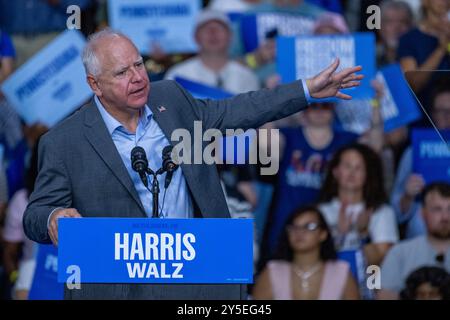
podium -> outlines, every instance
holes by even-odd
[[[64,295],[65,299],[119,299],[222,300],[246,300],[246,284],[253,283],[253,219],[164,219],[118,218],[86,218],[78,219],[62,218],[59,222],[58,282],[65,284]]]

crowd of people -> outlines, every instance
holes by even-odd
[[[198,53],[169,54],[153,43],[151,54],[145,57],[145,66],[152,80],[183,78],[227,91],[233,95],[265,88],[272,89],[282,82],[276,70],[276,36],[269,36],[254,50],[245,53],[238,19],[230,19],[230,14],[272,12],[312,18],[315,23],[310,35],[349,34],[353,32],[374,32],[376,36],[376,58],[378,68],[397,62],[424,110],[421,119],[389,131],[384,130],[380,103],[386,88],[377,80],[371,78],[375,93],[372,103],[370,127],[362,134],[344,131],[336,125],[335,102],[315,101],[303,112],[264,125],[261,129],[279,129],[279,145],[272,146],[269,139],[259,138],[258,147],[266,149],[278,148],[279,172],[271,177],[259,174],[259,165],[219,165],[218,170],[231,216],[255,218],[254,264],[254,284],[247,287],[250,299],[450,299],[450,176],[443,172],[443,181],[429,181],[415,170],[411,134],[415,128],[431,128],[443,132],[450,129],[450,0],[369,0],[363,1],[333,0],[205,0],[194,27],[194,39],[198,47]],[[24,235],[22,219],[37,176],[39,138],[50,129],[40,123],[27,123],[20,117],[0,90],[0,230],[2,263],[0,267],[0,297],[4,299],[27,299],[36,263],[36,245]],[[82,10],[82,30],[85,36],[108,26],[107,1],[82,0],[12,1],[0,0],[0,84],[66,28],[66,6],[76,3]],[[368,31],[366,7],[379,4],[381,11],[381,29]],[[372,289],[367,286],[368,266],[380,266],[381,287]]]

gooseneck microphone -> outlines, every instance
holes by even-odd
[[[137,146],[132,149],[131,154],[131,161],[132,169],[139,174],[141,180],[145,186],[152,194],[152,208],[152,217],[155,218],[162,216],[166,191],[170,183],[174,172],[179,166],[171,159],[171,154],[173,147],[169,145],[165,147],[162,152],[162,167],[154,173],[148,166],[148,161],[145,150],[141,147]],[[166,172],[165,182],[164,187],[163,206],[160,213],[158,213],[159,205],[159,193],[160,191],[157,176],[162,174]],[[147,174],[153,176],[153,180],[151,189],[148,188],[148,183]]]
[[[131,159],[132,169],[138,173],[140,177],[146,188],[148,188],[148,181],[147,177],[148,167],[148,162],[145,151],[142,147],[137,146],[132,149],[131,154]]]
[[[174,147],[169,145],[169,146],[164,147],[163,151],[162,152],[162,170],[166,172],[166,176],[165,181],[164,188],[167,189],[171,181],[173,174],[179,166],[172,160],[171,153],[173,148]]]

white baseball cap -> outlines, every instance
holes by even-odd
[[[220,22],[229,30],[231,30],[231,23],[227,15],[219,11],[212,10],[206,9],[207,10],[202,10],[198,15],[195,24],[195,31],[200,27],[206,23],[212,21],[216,21]]]

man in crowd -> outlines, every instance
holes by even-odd
[[[435,265],[450,271],[450,184],[437,182],[429,185],[425,188],[423,195],[423,207],[422,212],[428,234],[410,240],[406,240],[394,246],[388,253],[382,265],[381,274],[381,290],[379,294],[379,299],[398,299],[398,295],[405,285],[405,281],[410,273],[423,266],[431,266]]]

